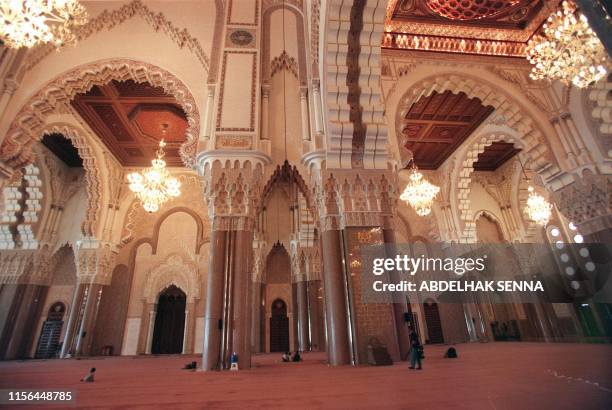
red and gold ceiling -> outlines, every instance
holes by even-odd
[[[525,57],[526,44],[531,37],[535,33],[558,4],[557,0],[389,0],[382,44],[383,48],[432,51],[471,54]]]
[[[183,166],[179,153],[179,149],[186,139],[185,133],[188,126],[185,114],[173,97],[167,94],[160,87],[154,87],[147,83],[139,83],[129,80],[127,81],[113,81],[103,86],[94,86],[86,93],[77,95],[71,104],[118,160],[123,166],[150,166],[162,137],[167,142],[165,158],[168,166]]]

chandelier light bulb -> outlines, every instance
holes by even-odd
[[[42,44],[52,44],[56,47],[75,44],[77,39],[74,33],[74,29],[87,23],[87,14],[84,7],[76,0],[2,0],[0,4],[0,37],[8,47],[17,49],[23,47],[30,48]]]
[[[163,149],[166,144],[162,139],[159,144],[159,148],[156,153],[156,158],[151,161],[152,166],[140,172],[130,173],[127,177],[130,190],[135,193],[138,198],[141,202],[144,209],[149,213],[153,213],[159,210],[162,204],[171,199],[180,196],[180,182],[175,178],[171,177],[166,167],[166,161],[163,160],[165,153]]]
[[[409,182],[400,196],[399,198],[411,206],[419,216],[425,216],[431,213],[431,208],[434,200],[440,189],[440,188],[432,184],[424,178],[422,173],[418,172],[417,168],[413,165],[410,176],[410,181]]]
[[[525,209],[525,212],[530,219],[534,222],[540,225],[545,226],[547,225],[551,217],[552,213],[552,205],[543,197],[535,192],[534,188],[531,185],[528,189],[529,195]]]
[[[584,88],[598,81],[606,76],[607,72],[608,56],[602,43],[590,27],[587,18],[582,14],[577,14],[575,2],[571,1],[563,1],[562,6],[563,10],[551,15],[543,26],[543,33],[532,38],[529,42],[527,48],[527,59],[534,66],[529,76],[535,80],[549,79],[561,81],[566,84]]]

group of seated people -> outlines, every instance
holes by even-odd
[[[285,362],[298,362],[302,361],[302,359],[299,350],[296,350],[292,357],[290,351],[286,352],[282,355],[282,361]]]

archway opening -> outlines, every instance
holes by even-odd
[[[289,351],[289,320],[287,316],[287,305],[282,299],[277,299],[272,303],[270,323],[270,352],[285,352]]]
[[[439,310],[438,306],[436,302],[432,300],[428,300],[423,304],[425,320],[427,325],[427,338],[426,342],[429,344],[442,343],[444,342],[442,327]]]
[[[49,309],[47,316],[47,318],[43,324],[36,351],[35,358],[39,359],[54,358],[59,352],[60,344],[60,337],[63,325],[63,319],[66,309],[65,305],[61,302],[55,302]]]
[[[156,354],[171,354],[182,353],[183,349],[184,328],[185,322],[186,296],[184,292],[176,286],[172,285],[160,293],[157,305],[157,311],[155,321],[151,353]]]

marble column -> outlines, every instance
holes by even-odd
[[[144,348],[145,354],[152,354],[152,348],[154,328],[156,317],[156,304],[152,303],[153,304],[147,304],[148,310],[148,320],[146,325],[146,329],[145,350]]]
[[[313,116],[315,120],[315,132],[320,135],[323,131],[322,123],[323,125],[322,116],[322,107],[320,91],[320,84],[318,80],[314,80],[313,83],[313,89],[312,87],[313,92],[314,114]]]
[[[322,329],[323,323],[322,316],[322,300],[318,299],[319,291],[321,284],[320,280],[307,281],[308,291],[308,299],[309,311],[308,311],[310,331],[310,346],[312,351],[324,351],[324,330]]]
[[[224,301],[225,266],[226,264],[228,231],[216,230],[213,227],[210,250],[211,254],[206,297],[204,319],[204,331],[202,369],[206,371],[213,370],[219,370],[222,364],[221,355],[221,335],[223,327],[223,321],[222,317]]]
[[[343,245],[340,229],[330,229],[322,233],[322,242],[326,320],[328,341],[327,346],[329,364],[335,366],[349,364],[351,360],[348,322],[345,287],[345,279],[343,269]]]
[[[3,328],[3,332],[0,338],[0,357],[6,360],[26,358],[30,350],[34,339],[39,330],[35,328],[48,290],[47,286],[31,284],[20,284],[18,285],[5,285],[3,286],[14,287],[14,292],[10,292],[13,296],[10,307],[8,311],[8,316]]]
[[[238,354],[238,363],[240,368],[249,368],[251,361],[250,336],[250,307],[249,305],[252,280],[251,275],[251,261],[249,249],[252,250],[253,236],[253,232],[246,230],[237,230],[235,233],[235,238],[233,250],[233,315],[232,338],[232,351]]]
[[[212,125],[214,122],[215,95],[215,85],[209,84],[207,92],[207,98],[205,116],[203,127],[204,137],[206,138],[210,138],[212,131]]]
[[[397,339],[399,350],[401,360],[405,360],[408,356],[408,352],[410,348],[409,333],[408,324],[405,319],[405,313],[411,313],[410,307],[406,300],[405,296],[401,293],[394,292],[392,296],[393,300],[393,308]],[[383,228],[383,238],[386,249],[387,257],[393,257],[397,254],[395,244],[395,235],[393,229],[387,228]],[[397,272],[391,272],[390,274],[392,282],[398,283],[400,279]]]
[[[252,294],[251,315],[251,353],[258,353],[262,351],[261,338],[261,328],[262,292],[262,283],[258,282],[253,282],[252,285],[253,286],[251,294]]]
[[[309,120],[308,107],[308,100],[307,87],[302,87],[300,90],[300,101],[301,113],[302,135],[302,140],[310,140]]]
[[[308,304],[307,290],[308,282],[304,280],[296,282],[297,310],[297,322],[298,332],[297,330],[298,348],[301,351],[310,351],[309,336]]]
[[[270,85],[264,84],[261,88],[261,139],[270,139],[269,130],[269,103]]]
[[[69,311],[68,318],[60,355],[61,359],[65,357],[69,354],[74,355],[74,346],[79,326],[84,294],[85,287],[77,282],[73,292],[73,296]]]
[[[86,291],[82,317],[79,326],[79,332],[78,330],[75,352],[75,356],[87,356],[95,352],[91,352],[91,349],[93,341],[93,335],[97,319],[98,310],[103,287],[103,285],[94,283],[85,285],[84,284]]]
[[[20,311],[9,347],[7,353],[7,358],[20,358],[27,357],[40,330],[37,328],[38,322],[48,291],[48,286],[29,284],[26,290]]]

